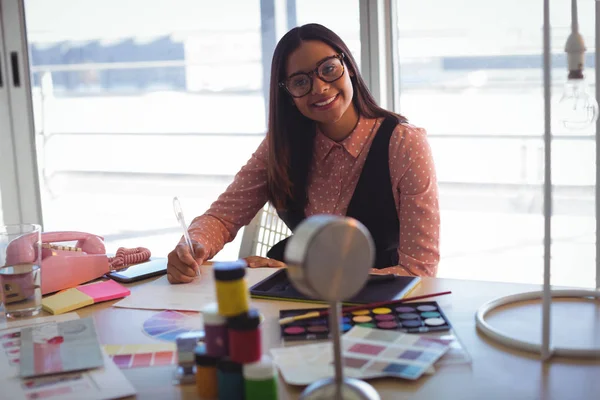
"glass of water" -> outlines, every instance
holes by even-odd
[[[4,306],[6,318],[30,317],[38,314],[42,308],[41,301],[41,233],[41,226],[34,224],[0,225],[0,299]]]

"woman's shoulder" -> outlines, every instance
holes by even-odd
[[[385,119],[390,119],[397,123],[397,125],[394,130],[394,136],[413,135],[426,135],[427,133],[425,128],[419,126],[412,123],[406,118],[398,114],[392,113],[388,111],[387,113],[388,115],[376,118],[380,126]]]
[[[423,139],[427,136],[427,132],[425,128],[421,127],[410,122],[403,117],[399,116],[397,118],[397,124],[392,134],[392,138],[399,141],[404,140],[419,140]],[[383,120],[383,118],[380,119]]]
[[[261,141],[256,149],[253,154],[255,157],[262,158],[266,158],[268,155],[269,147],[269,143],[268,138],[266,135]]]
[[[404,120],[399,120],[398,123],[393,132],[390,141],[390,152],[396,154],[400,153],[405,154],[409,157],[420,154],[429,147],[427,139],[427,130],[424,128]]]

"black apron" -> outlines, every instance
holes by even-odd
[[[389,165],[389,145],[392,134],[398,123],[396,119],[386,118],[380,126],[372,143],[352,198],[349,204],[346,216],[359,220],[370,232],[374,240],[376,251],[376,259],[374,267],[379,269],[398,265],[399,225],[397,210],[394,198]],[[292,231],[306,218],[304,210],[279,210],[278,215]],[[284,252],[288,238],[274,245],[267,253],[267,257],[284,261]]]

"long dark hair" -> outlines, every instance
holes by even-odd
[[[271,66],[268,132],[267,137],[269,148],[267,175],[269,200],[277,210],[288,209],[303,210],[306,204],[306,188],[312,156],[316,125],[314,121],[304,116],[293,104],[293,100],[278,83],[286,79],[286,65],[289,55],[299,47],[303,41],[320,41],[330,46],[338,53],[344,53],[347,72],[351,74],[351,79],[354,90],[353,104],[359,115],[368,118],[391,117],[406,122],[404,117],[386,110],[377,105],[360,74],[355,61],[347,46],[339,36],[324,26],[315,23],[293,28],[282,37],[275,49]]]

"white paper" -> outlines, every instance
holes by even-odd
[[[11,363],[11,359],[18,358],[18,353],[11,353],[15,346],[4,347],[3,344],[14,339],[5,339],[0,339],[0,377],[1,399],[21,400],[44,399],[78,400],[83,399],[101,400],[125,397],[135,395],[136,391],[118,368],[103,350],[104,367],[82,372],[55,375],[46,377],[30,379],[20,379],[19,374],[19,364]],[[76,312],[57,316],[43,317],[34,320],[40,323],[78,319]],[[24,320],[14,325],[22,325],[16,328],[12,326],[7,329],[0,330],[0,337],[19,332],[23,327],[31,325],[31,320]]]
[[[212,267],[207,265],[201,267],[201,276],[190,283],[184,284],[170,284],[166,275],[149,284],[133,292],[127,297],[112,306],[118,307],[141,309],[166,310],[197,311],[201,311],[204,306],[208,304],[216,301],[215,288]],[[246,279],[249,288],[277,271],[279,269],[271,268],[263,268],[251,269],[247,269]]]
[[[70,313],[62,314],[54,316],[43,316],[26,319],[15,319],[7,320],[4,316],[0,317],[0,330],[18,328],[22,328],[35,325],[42,323],[53,322],[60,322],[72,320],[79,319],[78,313],[72,312]]]

